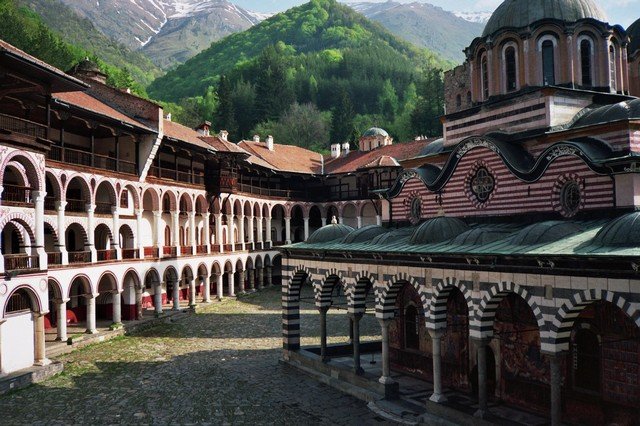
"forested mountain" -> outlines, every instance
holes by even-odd
[[[428,50],[417,48],[397,38],[384,29],[348,7],[333,0],[313,0],[308,3],[279,14],[244,32],[229,36],[154,82],[148,89],[150,95],[156,99],[180,103],[181,109],[173,106],[177,116],[188,122],[190,116],[213,120],[217,129],[226,128],[236,139],[250,137],[254,131],[279,133],[286,136],[286,131],[276,132],[284,118],[294,124],[291,114],[314,115],[332,131],[331,140],[340,141],[352,138],[354,132],[375,124],[389,128],[395,136],[405,139],[413,135],[440,132],[436,117],[442,112],[439,97],[441,82],[440,70],[451,65]],[[302,145],[325,149],[329,143],[320,137],[317,141],[297,142]],[[415,126],[411,126],[412,115],[421,106],[424,117],[415,119]],[[420,95],[430,90],[429,102],[420,103]],[[339,119],[351,120],[351,124],[335,123]]]
[[[108,76],[108,83],[114,87],[125,88],[130,88],[136,93],[145,95],[144,87],[133,79],[129,69],[136,70],[135,66],[120,68],[104,60],[93,52],[66,41],[62,35],[50,30],[37,13],[24,6],[16,0],[0,0],[0,38],[34,56],[46,62],[63,70],[68,70],[75,64],[86,57],[90,57]],[[95,36],[99,42],[99,36],[89,33],[84,37]],[[76,22],[72,19],[68,19],[69,26]],[[126,58],[126,49],[122,56]],[[112,47],[117,48],[113,43]]]
[[[163,72],[156,66],[142,53],[133,51],[127,47],[114,41],[103,34],[94,26],[90,20],[81,17],[59,0],[12,0],[16,6],[27,8],[34,12],[50,30],[60,35],[61,39],[71,44],[87,51],[109,64],[128,71],[136,82],[145,87]],[[37,19],[34,15],[32,19]]]
[[[368,18],[379,23],[392,33],[418,46],[426,47],[439,54],[444,58],[460,63],[464,61],[463,49],[467,47],[475,37],[480,36],[485,24],[470,22],[453,13],[427,3],[416,2],[410,3],[402,3],[394,1],[387,1],[382,3],[365,2],[347,3]]]

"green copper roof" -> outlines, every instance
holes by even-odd
[[[570,126],[573,128],[588,126],[613,122],[616,121],[636,119],[640,119],[640,99],[631,99],[614,104],[595,107],[590,107],[582,111],[579,115],[579,118]]]
[[[317,230],[308,238],[306,242],[311,244],[318,243],[323,243],[336,240],[341,240],[350,233],[354,231],[352,227],[342,224],[333,223],[320,228]]]
[[[344,238],[342,242],[346,244],[349,244],[369,241],[375,237],[382,234],[388,233],[388,229],[381,226],[375,225],[369,225],[353,231]]]
[[[468,230],[468,227],[466,223],[459,219],[450,217],[440,216],[428,220],[418,227],[411,237],[410,244],[419,245],[437,243],[451,239],[459,235]]]
[[[373,127],[364,132],[363,137],[376,136],[382,136],[386,137],[390,135],[383,129],[375,127]]]
[[[526,27],[535,22],[545,19],[554,19],[569,22],[575,22],[582,19],[591,18],[607,23],[607,17],[601,10],[594,1],[590,0],[506,0],[500,5],[492,15],[485,28],[482,36],[485,37],[493,34],[504,28],[521,28]]]
[[[574,223],[561,221],[545,221],[528,226],[520,231],[512,237],[511,242],[512,244],[521,246],[524,245],[538,245],[538,244],[554,242],[573,234],[578,233],[583,229]]]
[[[597,245],[612,247],[629,247],[640,246],[640,212],[634,212],[618,218],[611,222],[601,229],[595,237],[593,243]]]

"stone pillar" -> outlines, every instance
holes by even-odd
[[[97,333],[96,324],[96,299],[94,295],[86,295],[87,308],[86,313],[86,334],[93,334]]]
[[[229,292],[229,296],[234,297],[235,295],[235,285],[234,272],[230,271],[228,273],[228,280]]]
[[[217,214],[216,217],[216,230],[215,239],[216,243],[219,247],[219,252],[223,252],[222,244],[223,246],[222,225],[222,214]]]
[[[195,277],[191,277],[191,278],[189,282],[189,307],[193,309],[196,305],[196,287],[195,283],[196,283]]]
[[[121,313],[121,295],[119,291],[116,291],[112,293],[112,302],[113,324],[117,324],[115,325],[121,324],[122,320]]]
[[[222,300],[223,298],[223,277],[222,273],[218,275],[216,275],[217,289],[217,296],[218,300]]]
[[[270,215],[266,219],[266,241],[268,244],[271,248],[273,244],[271,231],[272,227],[272,219]]]
[[[210,212],[206,212],[202,214],[204,225],[204,229],[205,241],[200,242],[205,246],[205,248],[206,253],[211,253],[211,248],[210,225]]]
[[[34,365],[40,366],[44,366],[50,364],[50,362],[46,357],[45,335],[44,314],[40,313],[33,313],[34,327]]]
[[[358,215],[357,218],[357,229],[361,228],[362,226],[362,216]]]
[[[67,313],[66,304],[69,299],[55,299],[54,301],[57,306],[57,336],[56,341],[65,341],[68,339],[67,330]]]
[[[291,244],[291,217],[289,217],[285,216],[284,221],[285,219],[285,244]]]
[[[564,355],[563,353],[549,354],[550,370],[550,386],[551,408],[551,425],[556,426],[560,425],[562,420],[562,410],[561,403],[562,399],[561,392],[562,377],[561,366],[562,358]]]
[[[202,277],[201,278],[203,282],[204,289],[203,290],[203,303],[210,303],[211,301],[210,276],[206,275]]]
[[[190,245],[192,248],[192,253],[195,255],[197,252],[196,234],[195,217],[195,212],[189,212],[188,214],[189,226],[189,233]]]
[[[326,217],[322,217],[321,220],[321,224],[322,226],[326,226],[327,224],[327,219]]]
[[[112,206],[112,213],[113,235],[113,247],[110,247],[116,250],[116,259],[122,260],[122,253],[120,243],[120,236],[119,231],[120,225],[119,210],[118,206]]]
[[[338,221],[339,224],[344,224],[344,218],[341,216],[339,216]]]
[[[61,261],[62,265],[68,265],[68,253],[66,249],[66,229],[65,210],[67,203],[66,201],[60,201],[56,203],[57,216],[58,234],[58,249],[61,254]]]
[[[45,249],[44,224],[44,204],[46,193],[45,191],[32,191],[31,194],[34,202],[35,212],[35,247],[39,260],[40,269],[44,270],[48,269],[48,258]]]
[[[235,251],[235,245],[236,245],[234,229],[235,225],[234,220],[234,214],[232,213],[227,215],[228,237],[228,242],[231,246],[231,251]]]
[[[485,418],[488,413],[488,400],[487,377],[487,347],[491,339],[484,338],[482,339],[474,339],[477,347],[478,385],[478,393],[479,407],[473,416],[481,418]]]
[[[178,279],[174,281],[173,282],[173,310],[176,311],[180,310],[180,302],[179,298],[180,292],[180,280]]]
[[[240,215],[238,216],[239,228],[239,233],[238,231],[239,237],[239,244],[240,250],[245,250],[245,236],[244,219],[244,215]]]
[[[143,316],[142,303],[142,295],[143,291],[141,286],[136,286],[135,288],[135,292],[136,314],[136,318],[137,320],[141,320]]]
[[[264,276],[264,268],[260,268],[256,271],[258,271],[258,287],[259,289],[263,289],[265,287]]]
[[[265,281],[265,286],[269,286],[273,285],[272,278],[272,267],[268,266],[263,269],[266,271],[266,275],[264,279]]]
[[[162,211],[154,211],[153,214],[154,218],[153,219],[153,245],[157,247],[165,246],[166,242],[164,240],[164,233],[161,229],[160,222],[162,215]]]
[[[257,223],[257,238],[258,246],[262,249],[264,248],[263,231],[263,222],[262,218],[258,218]]]
[[[309,232],[310,234],[309,227],[309,217],[304,217],[304,241],[306,241],[309,237]]]
[[[156,316],[160,316],[163,312],[162,307],[162,283],[158,282],[159,283],[155,283],[154,290],[154,311]]]
[[[135,211],[136,219],[136,234],[134,237],[134,246],[138,251],[138,256],[140,259],[144,259],[144,245],[142,237],[142,230],[143,210],[139,209]]]
[[[249,289],[251,290],[255,290],[255,269],[248,269],[248,279]]]
[[[429,400],[438,403],[446,402],[446,398],[443,393],[442,386],[442,375],[441,352],[441,343],[445,330],[441,329],[437,330],[428,330],[432,341],[433,374],[433,381],[434,391]]]
[[[180,236],[179,215],[179,211],[175,211],[171,213],[171,220],[172,226],[171,224],[172,240],[173,240],[171,245],[176,248],[176,256],[180,256]]]
[[[238,280],[239,286],[239,292],[242,294],[246,293],[245,292],[245,271],[243,270],[239,270],[241,271],[237,271]]]
[[[255,249],[255,243],[254,245],[255,240],[254,235],[254,220],[253,216],[248,216],[248,235],[249,249],[251,250]]]
[[[388,385],[394,383],[394,381],[390,375],[389,343],[389,326],[392,320],[393,319],[378,319],[381,326],[382,347],[382,351],[381,355],[382,359],[382,375],[379,380],[380,384]]]
[[[320,331],[321,337],[320,335],[321,343],[320,341],[321,349],[321,358],[322,362],[328,362],[327,349],[327,334],[326,323],[328,307],[321,307],[318,308],[320,315]]]
[[[357,313],[353,314],[349,314],[351,319],[353,336],[352,338],[353,352],[354,370],[355,374],[360,375],[364,374],[364,371],[361,366],[360,357],[360,321],[363,316],[363,313]]]
[[[94,235],[95,225],[94,217],[95,205],[93,204],[86,204],[87,218],[87,235],[88,245],[87,249],[91,254],[91,262],[93,263],[97,262],[97,253],[95,247],[95,233]]]
[[[382,224],[382,216],[380,215],[376,215],[376,224],[379,226],[383,225]]]

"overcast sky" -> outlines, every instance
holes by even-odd
[[[620,24],[626,28],[634,21],[640,17],[640,0],[595,0],[607,14],[611,23]],[[446,10],[459,11],[493,11],[503,0],[430,0],[428,1],[421,1],[439,6]],[[262,12],[277,12],[285,10],[291,7],[305,3],[307,0],[231,0],[235,3],[250,10]],[[398,0],[404,3],[408,3],[416,0]],[[366,0],[364,1],[382,2],[387,0]]]

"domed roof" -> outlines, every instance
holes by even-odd
[[[598,245],[607,246],[635,247],[640,246],[640,212],[634,212],[622,216],[610,222],[599,231],[593,239],[593,243]]]
[[[440,216],[428,220],[419,226],[410,238],[410,243],[415,245],[432,244],[449,240],[456,237],[469,229],[466,223],[459,219],[445,216]]]
[[[342,239],[350,233],[354,231],[354,228],[343,224],[331,223],[331,224],[324,226],[312,233],[306,241],[306,243],[323,243],[332,241]]]
[[[472,229],[457,236],[451,243],[455,245],[469,245],[473,246],[487,244],[508,236],[509,231],[499,230],[483,227],[478,227]]]
[[[442,153],[444,149],[444,140],[445,139],[441,138],[430,143],[423,148],[420,153],[420,156],[423,156],[434,155]]]
[[[382,245],[398,241],[406,238],[413,233],[414,229],[412,228],[400,228],[379,235],[373,238],[371,242],[372,245]]]
[[[627,34],[631,40],[628,46],[628,51],[630,55],[637,51],[640,47],[640,19],[637,19],[627,30]]]
[[[342,242],[346,244],[359,243],[363,242],[367,242],[373,239],[379,235],[387,233],[389,230],[378,225],[370,225],[358,229],[352,232],[345,237]]]
[[[521,230],[512,237],[511,243],[515,245],[534,245],[554,242],[571,235],[581,232],[582,228],[575,224],[570,222],[556,221],[545,221],[528,226]]]
[[[547,19],[554,19],[569,22],[575,22],[582,19],[593,18],[600,21],[607,22],[607,17],[593,0],[505,0],[494,12],[488,22],[481,36],[485,37],[494,33],[503,28],[522,28],[540,20]]]
[[[579,118],[570,126],[573,128],[607,123],[621,120],[640,119],[640,99],[632,99],[613,104],[585,110],[579,114]]]
[[[378,136],[388,137],[389,135],[385,130],[380,128],[374,127],[371,128],[364,132],[363,137]]]

